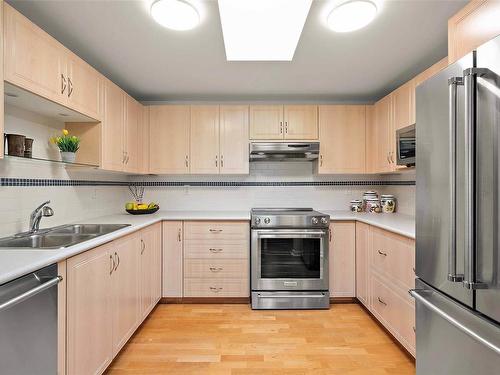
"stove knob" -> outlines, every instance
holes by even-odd
[[[326,217],[322,217],[321,219],[321,223],[325,225],[329,222],[328,221]]]
[[[259,225],[261,222],[261,220],[258,216],[254,221],[256,225]]]
[[[266,217],[264,220],[265,225],[266,224],[269,224],[270,222],[270,218]]]
[[[314,217],[311,219],[313,225],[314,224],[318,224],[318,222],[319,222],[317,217]]]

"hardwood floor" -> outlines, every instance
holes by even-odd
[[[274,374],[319,374],[368,374],[372,375],[393,374],[415,374],[414,364],[407,356],[358,304],[333,304],[330,310],[302,311],[252,311],[248,305],[179,305],[171,304],[158,306],[110,366],[106,374],[226,374],[230,375],[251,374],[263,375]]]

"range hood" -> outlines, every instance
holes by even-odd
[[[319,155],[319,142],[252,142],[250,145],[250,161],[313,161],[317,159]]]

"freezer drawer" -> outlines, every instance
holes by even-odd
[[[498,373],[500,366],[500,327],[450,299],[421,281],[417,279],[416,288],[412,293],[416,301],[416,348],[417,352],[416,365],[417,375],[452,375],[489,375]]]

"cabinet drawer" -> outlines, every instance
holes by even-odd
[[[249,278],[227,279],[190,278],[185,278],[184,283],[184,297],[249,297]]]
[[[382,279],[372,274],[371,278],[372,294],[372,300],[371,304],[373,312],[379,319],[410,352],[415,353],[415,334],[413,328],[415,325],[415,308],[409,296],[403,296],[388,287]]]
[[[217,239],[228,240],[249,240],[249,222],[234,221],[230,222],[226,221],[197,221],[195,222],[184,222],[184,236],[185,240],[192,240],[196,239],[207,240]]]
[[[218,259],[232,258],[235,259],[247,259],[249,256],[249,243],[246,241],[226,241],[216,240],[196,241],[185,241],[184,248],[184,258],[207,259],[213,260]]]
[[[184,276],[187,278],[210,278],[208,279],[220,278],[229,279],[227,278],[242,279],[248,279],[248,267],[249,269],[248,261],[244,259],[216,259],[212,260],[208,259],[186,259],[184,263]]]
[[[415,260],[415,246],[413,240],[405,237],[376,228],[372,228],[372,266],[385,276],[391,278],[402,287],[406,289],[414,288],[415,282],[414,264]]]

